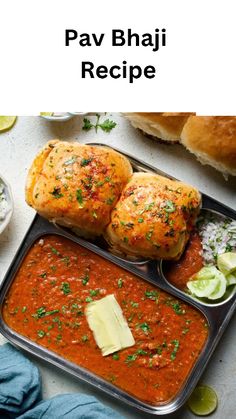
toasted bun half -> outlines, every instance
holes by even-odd
[[[158,175],[150,173],[141,173],[134,173],[130,180],[123,189],[121,196],[111,214],[111,221],[106,230],[105,237],[114,251],[123,253],[130,256],[138,256],[156,259],[162,258],[168,260],[174,260],[179,258],[183,252],[191,231],[194,225],[201,206],[201,194],[194,188],[181,182],[168,179]]]
[[[180,135],[185,124],[191,114],[192,113],[124,113],[124,116],[127,117],[133,126],[141,130],[145,133],[154,137],[160,140],[165,141],[172,143],[179,142],[180,140]]]
[[[54,140],[48,142],[33,161],[27,177],[25,194],[27,203],[35,209],[42,216],[61,225],[75,228],[84,236],[100,236],[110,221],[111,211],[116,204],[124,187],[132,175],[132,168],[128,159],[119,153],[109,148],[84,145],[75,142],[71,143],[64,141]]]
[[[230,174],[236,176],[236,116],[223,117],[219,116],[191,116],[186,123],[181,134],[181,142],[190,152],[194,153],[202,164],[208,164],[227,175]]]

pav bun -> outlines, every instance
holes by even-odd
[[[145,133],[157,139],[171,143],[175,143],[180,141],[180,135],[184,126],[188,119],[191,113],[144,113],[141,112],[137,113],[124,113],[124,115],[131,123],[134,127],[140,129]]]
[[[198,160],[203,164],[208,164],[227,175],[230,174],[236,176],[236,116],[191,116],[186,123],[181,134],[181,142],[191,153],[195,154]]]

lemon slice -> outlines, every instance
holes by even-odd
[[[15,116],[0,116],[0,132],[2,132],[8,130],[13,126],[15,122],[17,117]]]
[[[193,294],[197,297],[209,297],[215,290],[218,285],[219,279],[217,278],[213,278],[215,279],[208,279],[194,280],[188,281],[187,286],[188,288],[191,292]]]
[[[232,252],[228,252],[223,254],[218,255],[217,261],[217,265],[220,271],[224,273],[226,275],[232,273],[235,269],[236,271],[236,253]]]
[[[216,393],[211,387],[204,385],[202,385],[195,388],[188,401],[187,404],[190,410],[195,414],[201,416],[205,416],[209,415],[215,411],[217,407],[218,403],[218,401]]]

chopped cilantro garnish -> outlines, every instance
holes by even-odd
[[[141,215],[146,211],[148,211],[152,209],[152,207],[156,204],[153,202],[149,203],[151,204],[144,205],[146,206],[142,209],[144,210],[140,210],[139,213]]]
[[[176,355],[179,348],[180,342],[179,344],[179,340],[174,340],[171,342],[174,346],[174,348],[172,352],[170,357],[172,361],[176,358]]]
[[[150,241],[152,236],[153,232],[151,229],[150,231],[146,233],[146,238],[149,242]]]
[[[86,297],[85,301],[89,303],[93,301],[94,300],[90,297]]]
[[[170,200],[168,200],[165,202],[165,206],[164,208],[167,213],[171,213],[175,211],[176,209],[174,202]]]
[[[122,288],[123,284],[123,282],[122,278],[119,278],[117,282],[118,286],[118,288]]]
[[[121,224],[125,226],[126,228],[131,229],[134,227],[134,223],[129,222],[127,223],[126,223],[122,221],[121,220]]]
[[[92,158],[87,158],[89,159],[83,158],[80,163],[80,167],[81,165],[83,167],[88,165],[92,160]]]
[[[67,282],[63,282],[61,286],[61,289],[65,295],[67,295],[71,293],[70,284]]]
[[[57,309],[49,311],[46,311],[46,308],[43,306],[39,308],[35,311],[37,312],[31,316],[38,319],[46,316],[52,315],[59,312],[59,310]]]
[[[89,275],[87,273],[82,280],[82,284],[85,285],[88,283],[89,279]]]
[[[138,349],[136,353],[139,355],[146,355],[149,353],[147,352],[142,349]]]
[[[83,311],[81,309],[82,307],[76,303],[73,303],[71,306],[71,313],[75,313],[77,316],[81,316],[83,315]]]
[[[112,358],[115,360],[119,360],[119,355],[120,354],[116,353],[114,354],[113,354]]]
[[[89,292],[91,297],[97,296],[99,293],[99,289],[95,290],[90,290]]]
[[[54,187],[53,191],[49,193],[52,195],[53,195],[54,198],[58,199],[64,196],[61,192],[61,188],[59,187]]]
[[[43,338],[45,336],[45,332],[43,330],[39,330],[38,329],[37,334],[39,338]]]
[[[155,301],[158,299],[158,292],[155,290],[150,290],[152,291],[147,290],[146,292],[145,290],[145,297]]]
[[[60,252],[56,249],[53,247],[51,247],[52,254],[53,253],[57,255],[60,255]]]
[[[84,204],[83,203],[82,189],[81,191],[81,189],[77,189],[76,194],[76,198],[80,205]]]
[[[125,361],[127,363],[134,362],[137,358],[137,354],[131,354],[133,355],[128,355]]]
[[[85,342],[89,341],[88,340],[88,336],[87,335],[83,335],[82,337],[82,341]]]
[[[103,181],[98,181],[96,184],[97,187],[103,186],[105,182]]]
[[[128,237],[124,237],[123,240],[125,243],[128,243],[129,240]]]
[[[174,303],[172,304],[171,304],[176,314],[184,314],[185,312],[186,311],[182,309],[180,304],[178,303]]]
[[[111,205],[113,204],[115,198],[113,197],[111,197],[106,200],[106,204]]]
[[[70,261],[70,257],[68,256],[66,256],[61,259],[67,267],[68,265],[69,267]]]
[[[143,330],[144,333],[147,334],[151,331],[150,326],[145,322],[143,323],[138,325],[138,328]]]
[[[144,221],[144,219],[142,218],[138,218],[138,223],[143,223]]]
[[[45,279],[47,277],[47,273],[45,272],[41,274],[38,276]]]

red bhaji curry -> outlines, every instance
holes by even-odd
[[[202,246],[201,239],[196,230],[191,235],[185,251],[179,261],[175,262],[169,262],[164,264],[163,271],[165,276],[168,281],[181,290],[186,291],[187,287],[187,283],[191,277],[199,271],[204,266],[202,252]]]
[[[208,330],[205,318],[198,310],[166,293],[156,287],[73,242],[58,235],[46,235],[34,244],[23,261],[5,300],[3,311],[4,321],[16,332],[32,340],[74,363],[87,369],[143,401],[154,405],[169,401],[177,395],[199,356],[208,336]],[[123,311],[135,340],[135,345],[103,358],[90,330],[84,313],[86,304],[110,294],[114,294]]]

